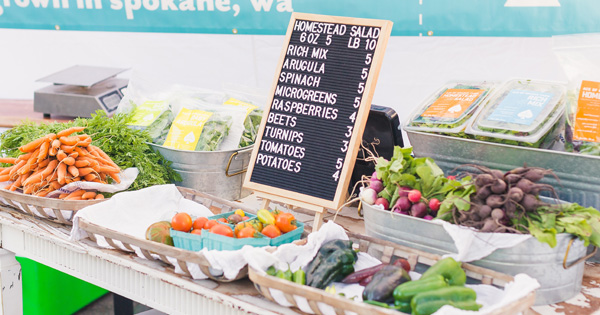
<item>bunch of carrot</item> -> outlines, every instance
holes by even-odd
[[[23,154],[16,158],[0,158],[0,163],[14,164],[5,168],[0,168],[0,182],[14,181],[4,188],[13,191],[19,190],[24,193],[43,197],[52,191],[60,189],[64,185],[77,181],[86,181],[107,183],[107,177],[112,178],[115,182],[120,183],[118,175],[120,169],[104,151],[91,144],[92,138],[87,134],[74,135],[74,133],[82,132],[86,127],[72,127],[61,131],[56,134],[51,133],[18,148]],[[92,191],[78,190],[68,194],[60,194],[59,199],[72,200],[104,199],[103,195]]]

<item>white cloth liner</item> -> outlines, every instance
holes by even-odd
[[[514,247],[532,237],[530,234],[491,233],[485,233],[479,232],[474,229],[449,223],[444,220],[442,224],[446,231],[451,236],[459,253],[444,255],[452,257],[457,261],[468,262],[479,260],[489,255],[498,249]]]

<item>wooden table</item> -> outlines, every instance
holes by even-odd
[[[0,100],[0,127],[5,127],[10,128],[20,123],[25,120],[33,121],[34,122],[47,123],[57,121],[62,122],[69,121],[73,117],[55,116],[48,118],[44,118],[42,113],[35,112],[33,109],[33,100]]]
[[[29,258],[81,279],[105,288],[118,294],[168,313],[178,313],[189,314],[208,310],[212,313],[241,314],[298,314],[297,311],[282,307],[262,298],[248,279],[229,283],[220,283],[209,280],[196,281],[174,273],[158,263],[146,261],[133,254],[127,254],[114,250],[102,249],[90,242],[73,243],[66,240],[69,232],[69,228],[34,219],[28,216],[0,211],[0,238],[3,248],[10,252],[0,253],[0,269],[3,269],[3,256],[15,254]],[[557,304],[533,307],[528,314],[579,314],[583,315],[600,314],[600,263],[587,262],[584,271],[582,290],[580,294],[570,300]],[[70,117],[55,117],[45,120],[42,113],[33,112],[33,102],[29,100],[0,100],[0,127],[11,127],[26,119],[38,122],[69,121]],[[354,208],[348,208],[336,217],[336,222],[355,233],[365,233],[364,221],[356,216]],[[21,297],[21,292],[11,291],[2,293],[3,304]],[[248,202],[258,208],[259,202],[250,198]],[[327,213],[324,219],[333,219],[333,213]],[[302,221],[309,223],[313,220],[307,216]],[[176,299],[163,296],[166,291]],[[5,308],[1,312],[8,314],[14,314]],[[140,290],[139,285],[144,285],[146,289]]]

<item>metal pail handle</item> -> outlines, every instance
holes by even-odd
[[[237,151],[233,153],[232,154],[229,159],[228,163],[226,167],[225,174],[228,177],[232,177],[243,173],[247,171],[247,168],[241,170],[232,174],[229,174],[229,170],[231,163],[233,159],[238,153]]]
[[[572,238],[569,243],[563,260],[563,267],[564,269],[568,269],[584,261],[593,256],[594,256],[598,249],[598,247],[594,246],[594,250],[589,254],[581,258],[569,265],[567,265],[567,260],[570,249],[572,244],[576,238]]]

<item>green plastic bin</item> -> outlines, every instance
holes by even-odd
[[[72,314],[86,306],[108,292],[106,290],[27,258],[17,256],[16,259],[21,264],[22,272],[23,306],[23,313],[28,315],[39,314],[51,315],[56,314]]]

